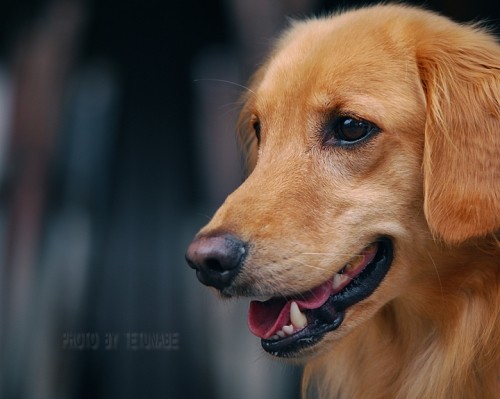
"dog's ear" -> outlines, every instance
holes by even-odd
[[[480,30],[457,26],[453,29],[440,31],[426,43],[421,43],[417,50],[417,57],[420,75],[426,99],[427,114],[423,163],[424,185],[424,210],[427,221],[433,233],[447,243],[459,243],[469,238],[484,236],[500,228],[500,48],[493,37]]]

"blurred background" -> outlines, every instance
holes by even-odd
[[[191,239],[229,193],[244,180],[244,167],[234,131],[243,87],[268,50],[276,34],[287,24],[287,17],[298,18],[360,4],[354,1],[288,0],[156,0],[0,0],[0,398],[56,399],[61,398],[218,398],[299,398],[300,367],[269,360],[245,325],[248,300],[220,301],[210,290],[198,284],[194,272],[184,264],[184,251]],[[425,5],[461,21],[484,19],[498,29],[499,2],[480,0],[428,0]]]

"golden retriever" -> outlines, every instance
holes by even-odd
[[[476,25],[461,25],[429,11],[401,5],[379,5],[291,24],[251,83],[242,113],[242,136],[249,153],[251,172],[247,180],[229,197],[188,248],[186,258],[202,283],[215,287],[224,297],[253,296],[248,317],[249,329],[260,338],[263,349],[276,357],[304,360],[303,394],[326,398],[415,399],[498,398],[500,394],[500,249],[498,238],[500,226],[500,46],[490,32]]]

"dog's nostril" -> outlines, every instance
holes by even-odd
[[[190,267],[196,270],[198,278],[203,284],[213,286],[219,289],[223,288],[229,284],[239,271],[246,255],[246,244],[232,235],[224,234],[225,235],[207,236],[200,236],[193,241],[188,248],[186,255],[186,259]]]
[[[225,269],[220,262],[220,260],[213,258],[208,258],[210,259],[206,259],[205,264],[206,268],[210,270],[212,270],[216,272],[222,273]]]

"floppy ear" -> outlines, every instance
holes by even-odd
[[[432,37],[428,43],[422,43],[417,49],[417,58],[427,104],[427,112],[423,164],[424,186],[424,208],[426,219],[433,233],[448,243],[459,243],[469,238],[483,236],[500,229],[500,47],[493,37],[478,29],[454,25],[454,29],[444,29]]]

